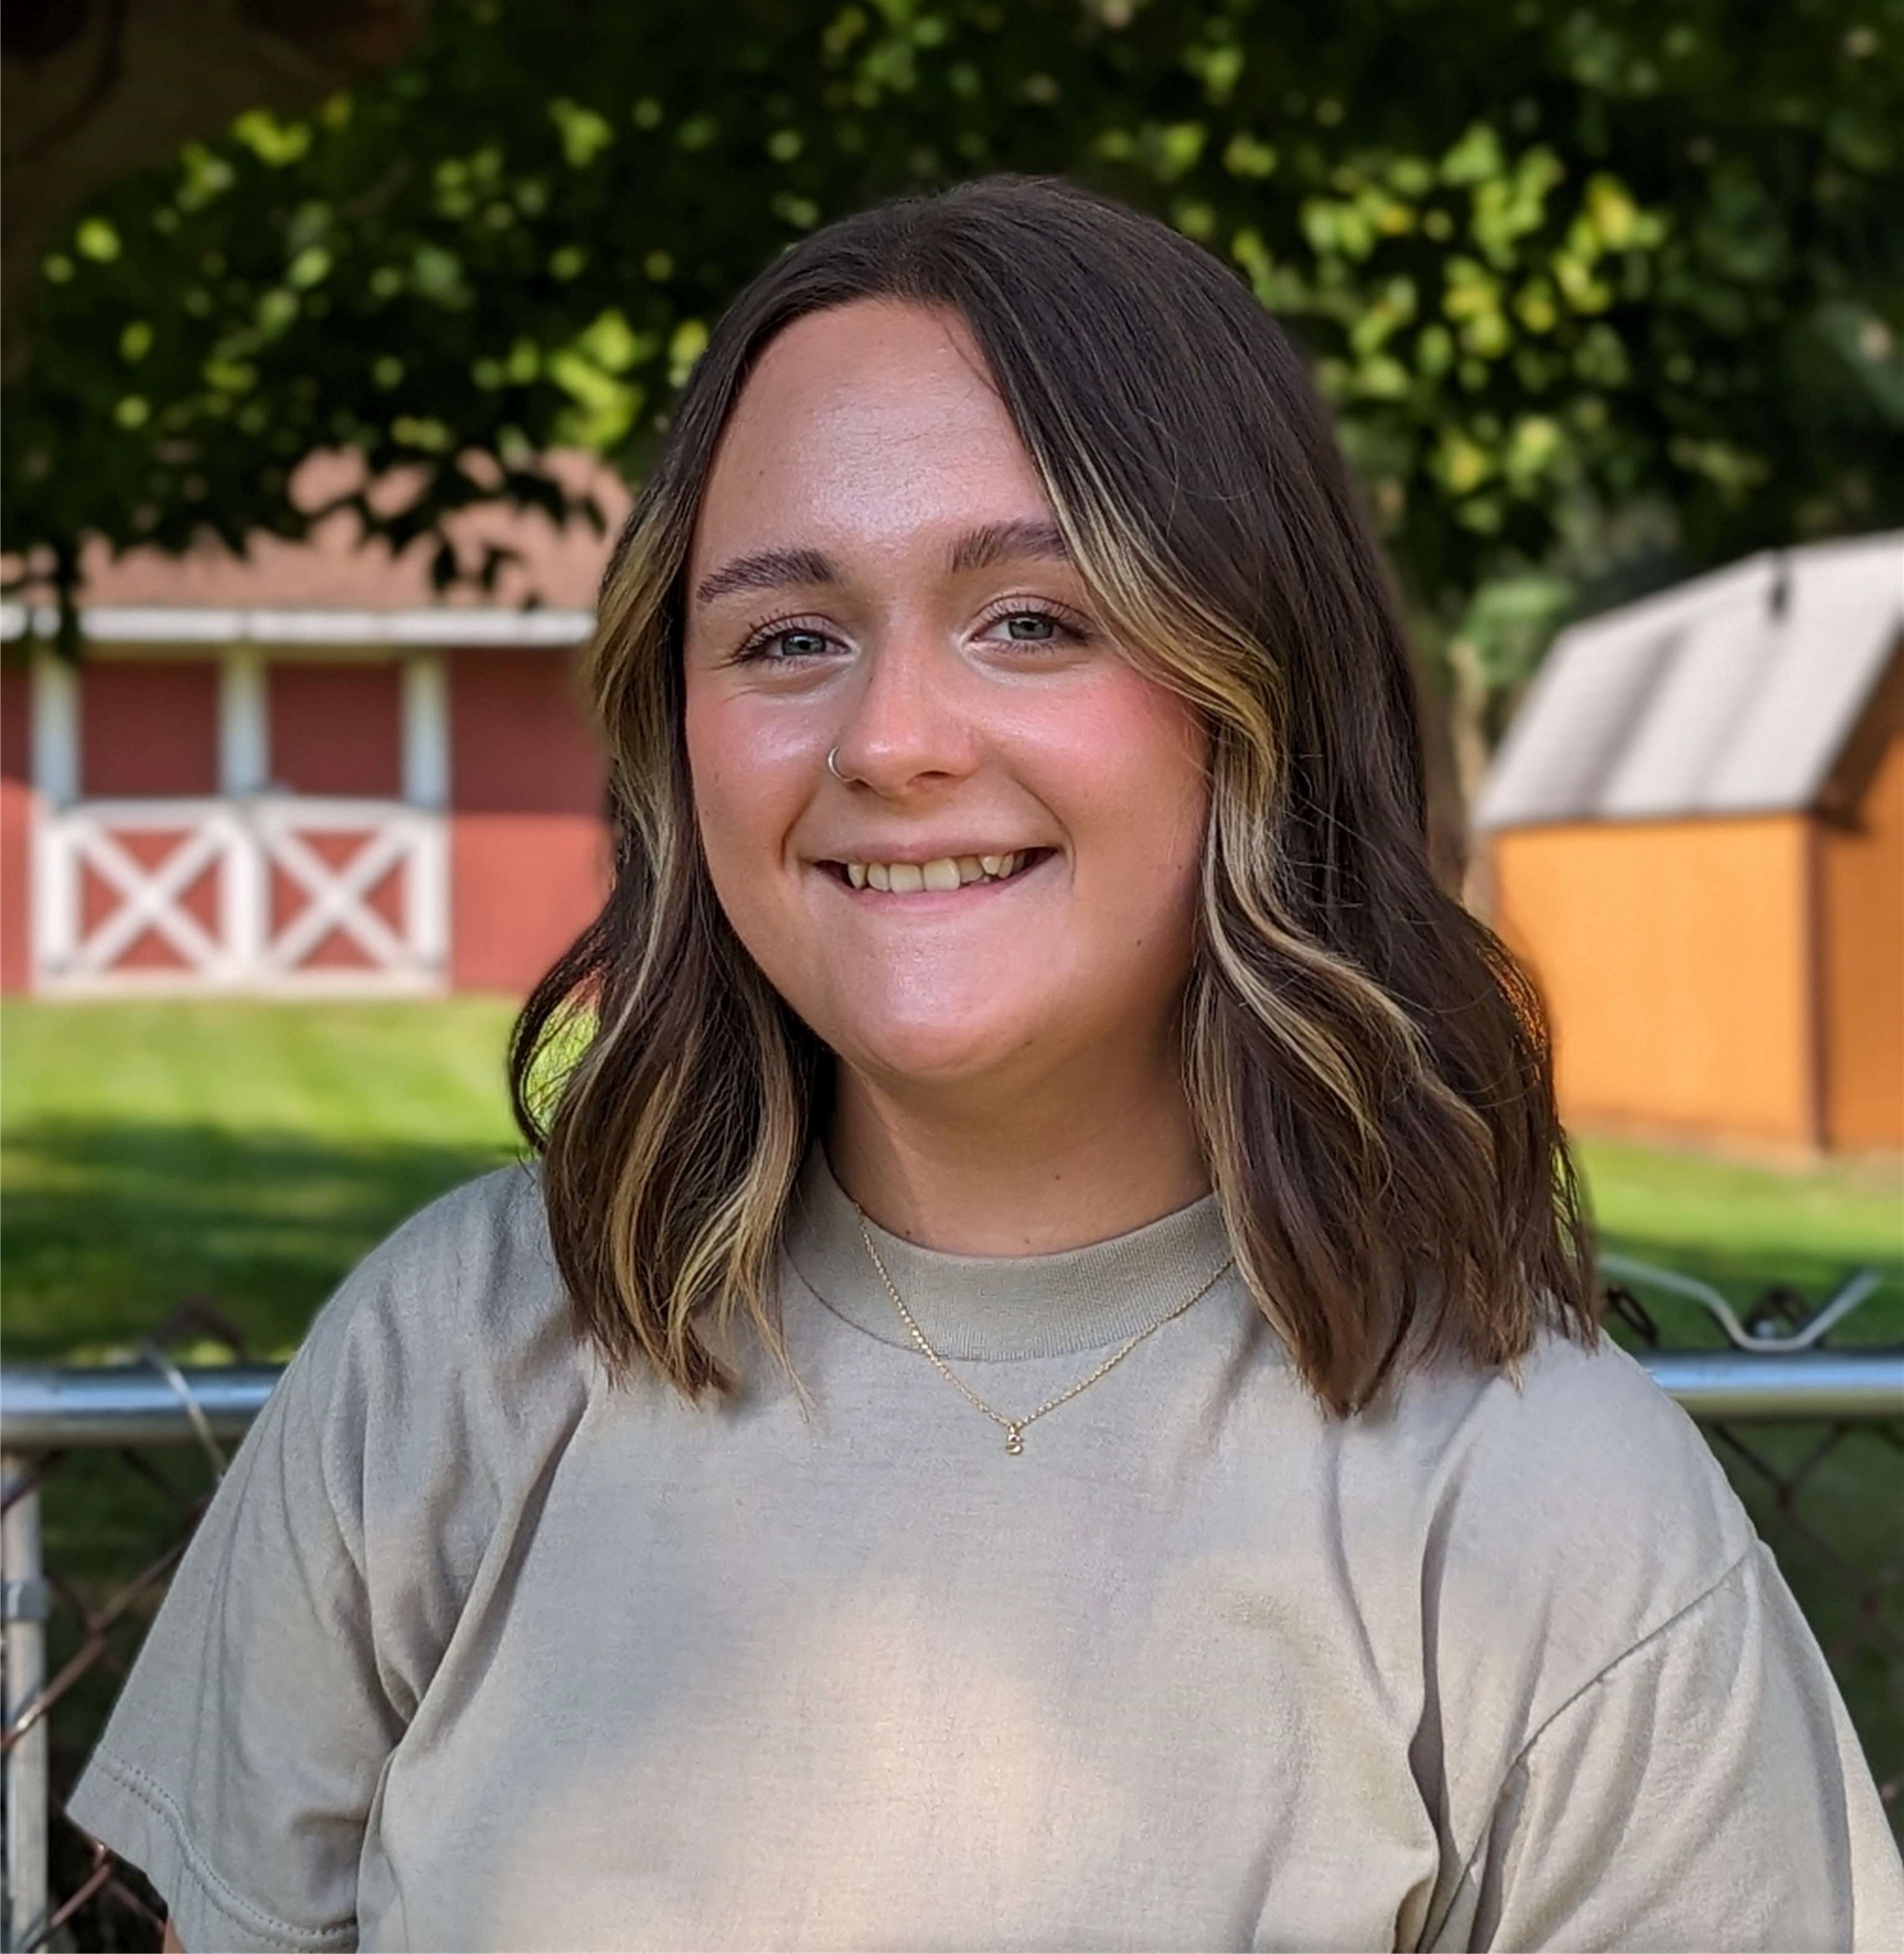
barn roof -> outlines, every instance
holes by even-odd
[[[1495,829],[1546,822],[1797,810],[1813,806],[1904,632],[1904,532],[1767,552],[1575,626],[1558,636],[1498,753],[1476,809],[1479,826]]]
[[[578,521],[560,527],[539,510],[479,504],[453,514],[444,527],[465,562],[475,564],[492,544],[511,552],[489,592],[465,582],[438,592],[429,574],[434,542],[422,538],[400,554],[380,541],[364,541],[356,516],[342,510],[321,519],[297,542],[259,533],[241,556],[209,539],[177,555],[140,547],[115,556],[99,540],[89,541],[80,554],[80,625],[86,636],[107,643],[271,642],[566,643],[587,636],[611,540],[632,504],[628,488],[603,465],[587,457],[560,452],[541,459],[572,495],[592,494],[608,526],[604,535]],[[359,486],[362,466],[349,454],[320,454],[302,463],[293,493],[317,507]],[[0,639],[21,636],[30,620],[22,605],[0,605]],[[402,494],[403,482],[394,476],[371,492]],[[35,627],[50,633],[54,616],[47,608]]]

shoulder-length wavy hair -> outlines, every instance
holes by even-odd
[[[1188,700],[1208,727],[1212,809],[1203,848],[1198,940],[1181,1011],[1184,1077],[1241,1274],[1318,1399],[1338,1415],[1369,1403],[1387,1380],[1438,1355],[1510,1367],[1545,1325],[1589,1341],[1598,1322],[1591,1239],[1554,1098],[1549,1037],[1537,991],[1498,941],[1439,887],[1429,865],[1420,705],[1397,608],[1323,410],[1288,338],[1220,262],[1159,222],[1059,181],[997,176],[837,221],[788,250],[743,291],[712,333],[606,573],[585,683],[609,753],[616,843],[613,889],[601,914],[533,992],[517,1023],[510,1060],[517,1118],[538,1148],[554,1252],[584,1334],[619,1377],[645,1363],[694,1400],[731,1384],[710,1336],[749,1318],[784,1365],[774,1274],[786,1205],[830,1095],[831,1057],[769,985],[724,919],[700,853],[683,741],[683,574],[702,494],[726,418],[762,349],[793,321],[859,300],[899,301],[955,312],[980,347],[1105,627],[1143,667]]]

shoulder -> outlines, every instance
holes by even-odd
[[[1753,1542],[1750,1524],[1702,1433],[1636,1359],[1603,1335],[1591,1349],[1550,1334],[1527,1356],[1519,1376],[1489,1378],[1449,1435],[1449,1493],[1460,1509],[1461,1540],[1485,1564],[1534,1565],[1600,1584],[1623,1572],[1614,1590],[1638,1610],[1630,1625],[1636,1641],[1658,1625],[1659,1610],[1677,1611],[1718,1581]]]
[[[434,1321],[473,1310],[485,1318],[520,1307],[525,1293],[541,1293],[557,1282],[550,1249],[538,1173],[534,1163],[519,1162],[493,1170],[452,1188],[410,1216],[362,1258],[340,1285],[331,1305],[347,1314],[389,1304],[399,1296],[412,1316]]]
[[[1493,1703],[1504,1713],[1501,1736],[1526,1735],[1595,1677],[1723,1584],[1756,1542],[1750,1521],[1698,1428],[1635,1359],[1604,1337],[1591,1349],[1551,1335],[1531,1351],[1516,1375],[1476,1376],[1441,1368],[1410,1381],[1389,1418],[1388,1440],[1408,1457],[1426,1634],[1444,1689]]]
[[[445,1469],[481,1466],[485,1478],[572,1423],[590,1384],[589,1357],[575,1334],[563,1287],[550,1250],[539,1180],[532,1167],[519,1164],[489,1173],[449,1191],[410,1217],[358,1262],[318,1313],[284,1379],[287,1416],[300,1411],[322,1431],[327,1459],[369,1494],[379,1481],[395,1494]]]
[[[400,1362],[415,1351],[427,1350],[438,1362],[453,1351],[500,1350],[536,1336],[564,1308],[562,1286],[550,1248],[538,1176],[532,1164],[520,1163],[494,1170],[449,1190],[408,1218],[356,1263],[315,1318],[308,1341],[354,1342]]]
[[[1425,1378],[1404,1412],[1424,1457],[1444,1578],[1531,1598],[1535,1589],[1576,1598],[1592,1635],[1583,1657],[1612,1641],[1630,1646],[1721,1580],[1753,1542],[1749,1522],[1698,1428],[1634,1359],[1604,1336],[1590,1349],[1551,1334],[1540,1340],[1514,1376]]]

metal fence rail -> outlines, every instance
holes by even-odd
[[[192,1531],[226,1456],[262,1407],[280,1374],[278,1367],[245,1365],[181,1371],[151,1346],[142,1365],[86,1370],[20,1367],[0,1370],[0,1573],[4,1578],[4,1883],[0,1884],[0,1948],[155,1946],[160,1921],[142,1882],[67,1820],[50,1788],[54,1714],[100,1675],[123,1676],[133,1646]],[[1726,1336],[1727,1348],[1640,1350],[1657,1381],[1702,1422],[1767,1530],[1815,1566],[1837,1619],[1812,1623],[1841,1679],[1858,1662],[1896,1674],[1904,1648],[1893,1598],[1904,1582],[1904,1541],[1894,1540],[1876,1563],[1831,1539],[1807,1513],[1808,1499],[1848,1444],[1882,1444],[1904,1457],[1904,1349],[1824,1349],[1823,1341],[1876,1287],[1874,1275],[1859,1276],[1814,1310],[1777,1291],[1740,1321],[1717,1293],[1678,1274],[1605,1255],[1611,1312],[1643,1347],[1658,1337],[1636,1291],[1651,1287],[1700,1304]],[[42,1491],[57,1468],[115,1453],[168,1516],[136,1571],[102,1585],[49,1565],[42,1550]],[[146,1452],[183,1447],[198,1455],[199,1484],[183,1487]],[[1904,1757],[1872,1758],[1893,1811],[1904,1786]],[[58,1630],[63,1654],[49,1676],[49,1634]]]

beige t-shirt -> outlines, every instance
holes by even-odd
[[[1232,1274],[1093,1386],[1028,1428],[1019,1457],[909,1343],[818,1151],[803,1178],[783,1272],[785,1322],[811,1417],[755,1352],[739,1400],[695,1412],[652,1381],[613,1390],[571,1333],[529,1171],[497,1172],[438,1202],[365,1261],[326,1308],[227,1475],[71,1805],[80,1821],[151,1874],[193,1954],[226,1948],[1890,1948],[1904,1946],[1904,1874],[1833,1682],[1781,1579],[1692,1425],[1625,1355],[1548,1343],[1513,1381],[1451,1371],[1413,1381],[1394,1411],[1340,1424],[1319,1412]],[[1054,1396],[1203,1283],[1228,1252],[1213,1198],[1127,1235],[1065,1255],[997,1261],[927,1252],[876,1230],[881,1254],[928,1337],[1008,1415]]]

